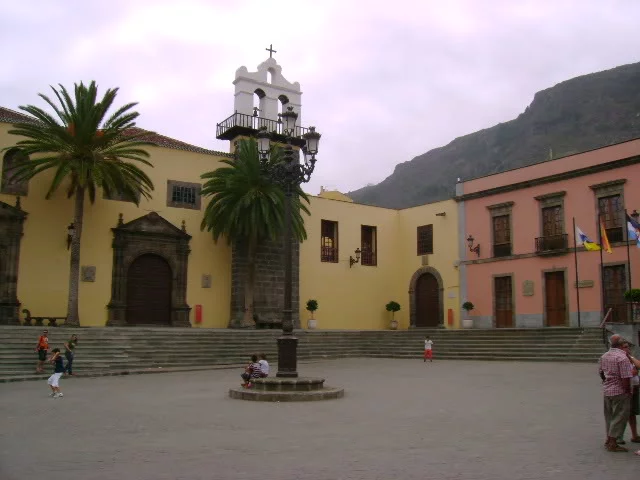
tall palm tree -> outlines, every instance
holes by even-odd
[[[69,198],[74,197],[74,233],[70,247],[70,268],[67,325],[80,325],[78,311],[78,289],[81,239],[85,198],[87,194],[91,203],[95,203],[96,191],[100,187],[107,195],[118,194],[137,203],[140,197],[150,198],[153,187],[151,179],[137,165],[124,161],[131,160],[153,167],[147,159],[149,155],[142,147],[151,144],[141,139],[150,132],[138,129],[132,130],[139,114],[132,109],[137,103],[129,103],[119,108],[107,118],[107,114],[114,102],[118,89],[108,89],[102,98],[98,100],[98,87],[93,80],[89,85],[75,84],[72,98],[63,85],[58,89],[51,87],[58,101],[54,102],[43,94],[38,94],[49,106],[56,115],[51,115],[39,107],[28,105],[19,108],[32,116],[34,120],[15,123],[9,133],[22,137],[16,144],[24,153],[35,158],[15,166],[12,178],[17,181],[27,180],[49,170],[53,170],[53,177],[45,198],[50,198],[62,184]]]
[[[241,140],[238,146],[237,154],[233,160],[222,160],[227,166],[202,175],[206,181],[202,189],[202,195],[211,199],[205,210],[200,229],[211,231],[215,242],[223,235],[229,243],[242,244],[246,246],[247,262],[247,272],[244,291],[245,299],[244,313],[241,325],[245,327],[253,325],[254,309],[255,272],[256,258],[259,246],[262,242],[275,239],[284,233],[284,209],[285,195],[283,189],[268,178],[261,167],[256,140]],[[298,187],[294,193],[292,210],[293,214],[292,231],[298,241],[306,240],[306,232],[301,211],[309,214],[308,208],[302,203],[301,199],[309,203],[307,195]],[[274,147],[270,156],[270,162],[274,164],[282,161],[280,148]]]

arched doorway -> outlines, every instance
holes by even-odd
[[[437,327],[440,323],[439,315],[440,311],[439,298],[439,289],[438,282],[434,275],[430,273],[423,273],[418,279],[415,292],[416,298],[416,327]]]
[[[417,270],[412,276],[410,283],[409,293],[410,307],[410,326],[418,328],[427,328],[444,327],[444,311],[443,290],[444,292],[442,277],[434,267],[426,266]]]
[[[129,325],[151,324],[158,325],[171,325],[172,275],[170,266],[161,256],[153,254],[145,254],[136,258],[129,267],[127,274],[126,320]]]

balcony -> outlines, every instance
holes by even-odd
[[[559,234],[557,235],[551,235],[535,238],[535,250],[538,255],[560,255],[568,253],[568,234]]]
[[[240,136],[251,136],[256,134],[259,128],[266,127],[267,131],[274,135],[272,140],[276,142],[284,143],[285,139],[283,131],[283,125],[282,121],[263,118],[258,116],[249,115],[236,112],[216,126],[216,138],[223,140],[232,140]],[[292,144],[300,147],[304,146],[305,142],[302,136],[309,128],[296,126],[292,141]]]

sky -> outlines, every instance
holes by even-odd
[[[301,83],[303,126],[314,125],[322,135],[316,170],[305,191],[317,195],[321,186],[346,192],[384,179],[392,173],[395,166],[461,136],[515,118],[531,102],[536,92],[573,77],[640,61],[640,2],[629,0],[517,0],[256,0],[111,0],[107,2],[68,0],[55,2],[0,0],[0,41],[3,67],[0,71],[0,106],[17,110],[21,104],[43,105],[37,94],[50,92],[48,86],[95,80],[101,88],[120,87],[117,103],[138,102],[139,126],[205,148],[228,152],[228,142],[215,139],[215,125],[233,113],[235,70],[242,65],[253,71],[270,55],[265,50],[271,43],[285,79]]]

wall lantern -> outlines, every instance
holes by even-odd
[[[632,213],[630,215],[636,223],[637,223],[640,217],[640,214],[635,208]]]
[[[474,238],[471,234],[467,239],[468,244],[469,248],[470,251],[475,253],[479,258],[480,254],[480,245],[478,244],[477,243],[474,247]]]
[[[358,247],[354,252],[356,256],[355,259],[354,259],[351,255],[349,260],[350,264],[350,268],[355,264],[359,262],[360,258],[361,251]]]
[[[70,223],[68,227],[67,228],[67,248],[69,251],[72,242],[75,236],[75,227],[74,223]]]

